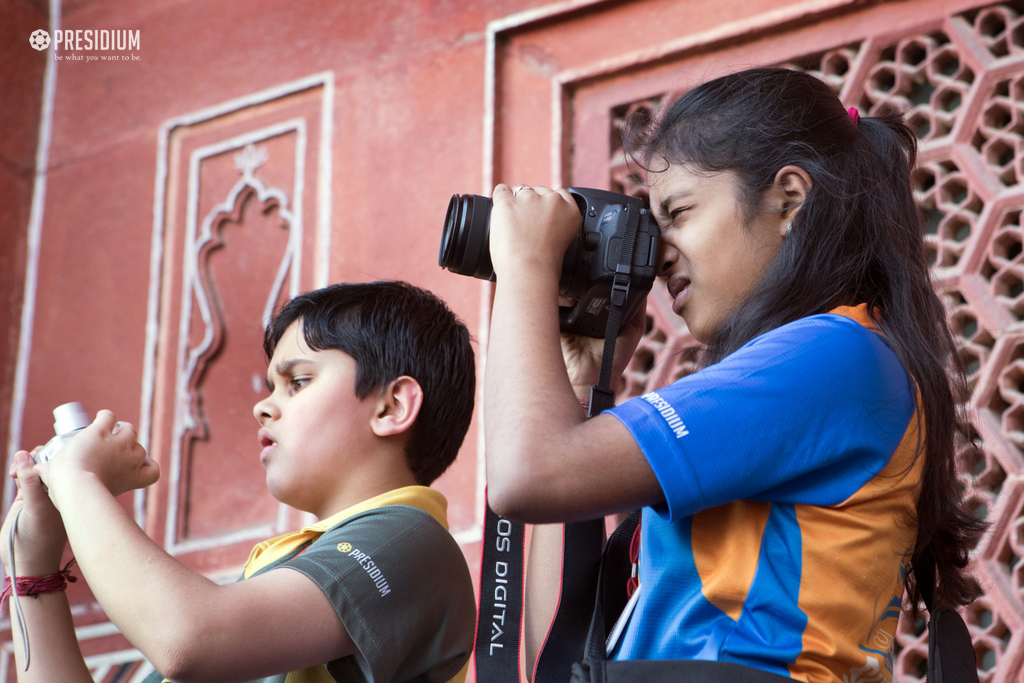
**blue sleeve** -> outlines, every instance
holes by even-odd
[[[668,507],[658,511],[670,520],[692,515],[697,511],[740,499],[833,506],[848,498],[887,464],[903,437],[916,406],[914,391],[906,371],[878,334],[845,317],[828,313],[801,319],[764,334],[717,363],[657,391],[627,401],[610,412],[627,427],[646,456],[664,491]]]

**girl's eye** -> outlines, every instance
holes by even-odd
[[[669,214],[670,218],[673,222],[681,215],[685,212],[689,210],[690,207],[680,207],[672,210]]]
[[[289,383],[292,389],[296,391],[302,389],[309,383],[311,378],[305,377],[297,377],[291,379]]]

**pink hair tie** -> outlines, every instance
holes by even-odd
[[[855,107],[849,107],[847,111],[850,118],[854,124],[859,126],[860,115],[858,109]]]

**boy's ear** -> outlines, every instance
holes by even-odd
[[[371,420],[371,429],[378,436],[388,436],[402,433],[408,430],[414,424],[423,402],[423,391],[417,380],[408,376],[401,376],[389,384],[385,389],[380,397],[377,409]]]

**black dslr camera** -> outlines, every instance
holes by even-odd
[[[660,231],[639,199],[602,190],[583,188],[568,188],[583,216],[582,229],[571,244],[564,256],[559,283],[559,294],[575,300],[575,305],[560,307],[560,327],[562,332],[604,338],[612,297],[623,306],[622,321],[630,320],[648,293],[655,279]],[[448,207],[438,258],[439,265],[455,273],[495,281],[489,250],[489,224],[492,202],[487,196],[454,194]],[[626,267],[619,263],[630,220],[636,222],[635,237],[631,256]]]

